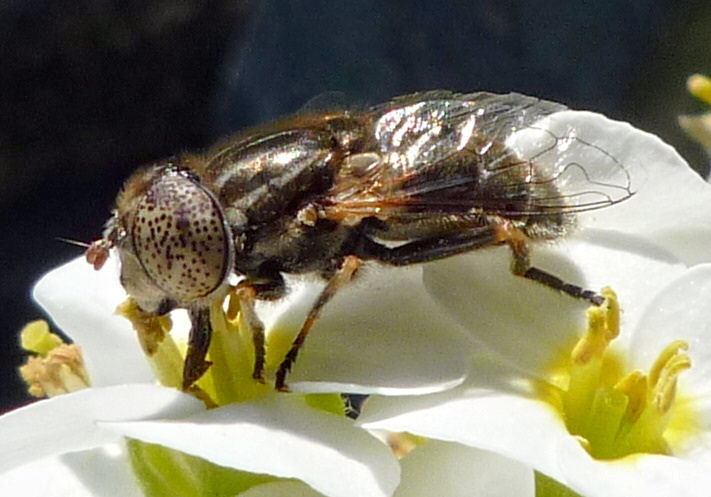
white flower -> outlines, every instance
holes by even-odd
[[[457,444],[434,441],[430,441],[416,448],[401,460],[402,474],[401,483],[393,497],[430,497],[439,495],[449,497],[466,497],[482,495],[489,497],[533,497],[535,492],[533,471],[524,465],[490,452],[482,451]],[[253,487],[239,495],[243,497],[321,497],[321,495],[303,483],[295,481],[277,481]]]
[[[421,283],[422,266],[406,268],[365,267],[360,277],[331,301],[314,327],[288,379],[291,391],[308,392],[330,392],[413,394],[442,390],[460,383],[466,374],[471,347],[464,331],[434,303]],[[88,373],[94,386],[156,381],[130,323],[114,311],[126,296],[118,281],[117,268],[109,265],[97,273],[81,257],[47,275],[37,285],[34,295],[59,327],[83,348]],[[288,344],[299,328],[322,283],[308,279],[291,280],[292,290],[284,301],[258,304],[258,309],[265,322],[268,335],[291,334],[285,339]],[[187,333],[187,317],[174,313],[176,333]]]
[[[454,390],[415,398],[370,398],[358,423],[367,428],[402,431],[497,452],[547,474],[585,496],[676,495],[704,495],[711,484],[711,412],[708,408],[711,391],[709,303],[711,299],[711,265],[702,265],[687,269],[687,264],[711,260],[711,189],[668,147],[655,138],[597,116],[564,113],[554,116],[552,126],[568,126],[573,119],[586,118],[588,125],[575,127],[590,134],[584,140],[601,144],[624,163],[643,162],[648,181],[635,197],[613,208],[581,214],[579,233],[554,246],[536,247],[533,264],[593,290],[609,284],[617,293],[623,310],[620,336],[610,343],[584,341],[572,350],[587,326],[583,305],[523,280],[508,277],[506,256],[494,253],[471,254],[427,265],[424,280],[434,298],[489,351],[474,358],[469,381]],[[595,364],[597,377],[581,366],[573,367],[570,361],[592,352],[604,354]]]
[[[620,339],[613,341],[609,352],[600,362],[599,377],[586,377],[585,365],[575,368],[563,360],[573,341],[558,335],[559,343],[548,342],[547,329],[528,325],[526,340],[520,339],[518,352],[504,355],[513,366],[477,361],[469,382],[451,391],[413,398],[371,398],[359,422],[366,428],[408,432],[435,439],[453,441],[497,452],[549,475],[584,496],[675,495],[704,495],[711,484],[711,371],[711,351],[708,303],[711,299],[711,264],[688,269],[650,300],[634,322],[625,318]],[[535,324],[544,312],[531,310],[527,317]],[[489,329],[492,335],[508,333],[505,329]],[[639,385],[630,382],[644,374]],[[685,352],[678,339],[689,345]],[[639,411],[627,412],[628,406],[634,406]]]
[[[123,437],[168,447],[226,467],[252,473],[299,479],[325,495],[360,496],[391,495],[400,478],[398,464],[387,446],[345,418],[308,406],[300,396],[270,393],[252,401],[206,410],[201,402],[184,393],[157,385],[129,322],[113,314],[115,307],[125,296],[111,267],[96,273],[83,260],[76,260],[46,275],[37,286],[35,296],[60,327],[82,346],[91,388],[37,402],[0,417],[0,488],[13,495],[21,484],[23,493],[62,495],[92,495],[92,485],[100,485],[102,468],[117,466],[116,480],[122,480],[115,495],[138,495],[138,488],[129,471]],[[302,393],[332,391],[415,393],[438,391],[462,382],[472,348],[460,328],[432,303],[419,280],[422,269],[414,268],[395,280],[380,270],[364,276],[369,286],[355,284],[348,294],[334,300],[296,366],[291,387]],[[282,307],[266,306],[268,328],[296,332],[299,311],[305,312],[316,285],[301,283]],[[398,310],[409,302],[429,312],[429,321],[409,319]],[[420,368],[418,374],[410,375],[417,361],[433,355],[454,359]],[[377,314],[365,312],[366,296],[375,297],[382,308]],[[433,347],[432,333],[450,337],[440,347]],[[382,338],[381,329],[391,330]]]
[[[401,460],[402,472],[402,482],[395,493],[395,497],[430,497],[439,495],[449,497],[466,497],[483,495],[489,497],[531,497],[535,496],[534,475],[532,468],[494,453],[475,449],[454,443],[449,443],[432,440],[416,448]]]
[[[626,340],[612,341],[613,353],[602,359],[602,380],[585,385],[578,369],[562,362],[562,353],[571,340],[562,340],[558,347],[547,342],[545,329],[528,328],[528,338],[518,354],[529,374],[495,364],[479,362],[468,383],[452,391],[409,399],[371,399],[360,421],[367,428],[409,432],[426,437],[457,442],[497,452],[528,465],[552,477],[584,496],[672,495],[704,495],[711,484],[711,382],[708,303],[711,298],[711,265],[701,265],[686,271],[651,299],[634,324],[625,319],[621,332],[629,335]],[[625,375],[635,370],[648,375],[649,381],[631,386]],[[587,403],[582,413],[563,404],[583,401],[587,395],[598,395],[598,400]],[[682,340],[690,346],[687,351],[664,349],[676,340]],[[643,414],[626,412],[627,406],[646,401]],[[535,369],[530,358],[550,357]],[[581,426],[575,437],[571,435],[572,426]],[[687,370],[687,353],[692,367]],[[507,358],[515,363],[516,356]]]
[[[535,397],[531,384],[550,379],[549,365],[563,347],[571,345],[572,332],[584,328],[583,304],[510,274],[505,247],[408,268],[365,268],[361,277],[332,300],[313,329],[289,379],[291,390],[301,393],[347,392],[410,396],[372,399],[363,426],[412,431],[497,452],[578,488],[578,480],[568,478],[587,463],[599,466],[565,430],[554,410]],[[150,458],[152,443],[250,474],[298,479],[324,495],[391,495],[399,479],[399,469],[387,446],[343,418],[306,405],[300,397],[270,393],[249,401],[207,410],[191,396],[157,385],[129,323],[112,313],[124,296],[110,265],[98,275],[79,259],[49,274],[39,285],[35,295],[57,324],[83,347],[91,388],[34,404],[0,417],[0,432],[15,434],[0,443],[0,489],[43,481],[34,471],[49,475],[69,471],[62,483],[75,484],[89,495],[100,467],[117,466],[125,477],[125,455]],[[691,173],[675,152],[652,136],[589,113],[564,112],[551,117],[546,126],[577,130],[580,139],[600,146],[627,165],[639,164],[648,181],[635,197],[615,207],[580,215],[582,230],[569,241],[535,251],[533,263],[567,280],[593,289],[612,284],[625,306],[624,330],[647,317],[651,299],[666,282],[681,276],[689,264],[710,259],[700,241],[711,239],[711,216],[697,208],[711,202],[709,186]],[[300,279],[287,300],[259,308],[269,332],[268,345],[289,344],[320,286]],[[249,482],[248,495],[265,495],[272,491],[311,493],[301,483],[262,480]],[[561,450],[573,454],[564,462],[583,460],[564,472],[559,456]],[[146,472],[134,466],[143,485],[154,476]],[[618,339],[624,352],[636,341]],[[123,445],[124,436],[144,443]],[[36,423],[46,425],[33,436]],[[581,156],[587,168],[596,166]],[[437,461],[436,445],[430,457]]]

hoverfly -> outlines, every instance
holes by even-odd
[[[187,154],[143,168],[130,176],[118,198],[102,239],[95,241],[87,251],[87,260],[98,268],[105,262],[110,247],[117,247],[121,265],[121,283],[144,311],[160,315],[176,308],[188,309],[192,324],[182,383],[187,390],[209,367],[205,359],[211,335],[208,311],[210,303],[224,296],[232,272],[245,278],[236,287],[242,310],[253,331],[256,354],[253,377],[262,380],[265,356],[263,326],[254,309],[256,300],[281,298],[286,292],[283,274],[317,272],[327,282],[276,374],[276,388],[285,389],[285,378],[321,309],[353,277],[364,260],[398,266],[426,262],[485,247],[509,245],[512,255],[512,273],[598,305],[604,300],[596,293],[568,283],[530,264],[529,242],[561,238],[575,226],[575,213],[612,205],[633,196],[630,174],[623,164],[602,149],[575,137],[574,130],[561,136],[535,125],[544,117],[566,109],[561,105],[518,94],[497,95],[483,92],[468,94],[435,91],[407,95],[362,111],[339,111],[299,115],[244,132],[202,154]],[[594,170],[570,159],[570,145],[585,149],[587,160],[596,162]],[[527,153],[518,152],[514,138],[524,136],[530,145]]]

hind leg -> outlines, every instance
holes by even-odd
[[[396,247],[387,247],[365,237],[360,243],[356,254],[365,259],[374,259],[392,265],[406,265],[436,260],[482,248],[505,244],[509,246],[512,254],[511,271],[514,275],[523,277],[537,282],[578,299],[585,300],[595,305],[601,305],[605,298],[595,292],[564,281],[556,276],[531,265],[528,240],[521,230],[506,221],[492,223],[486,226],[460,231],[452,234],[418,240]]]
[[[353,279],[355,273],[362,263],[360,258],[354,255],[350,255],[343,258],[339,266],[329,280],[311,309],[300,331],[294,341],[291,348],[282,362],[277,372],[275,386],[277,390],[283,391],[287,391],[288,389],[285,383],[286,376],[295,360],[301,347],[313,325],[316,321],[322,309],[333,297],[339,290]]]
[[[511,270],[513,274],[538,282],[575,298],[587,301],[596,306],[603,305],[604,297],[596,292],[566,282],[554,275],[531,265],[530,260],[530,252],[526,237],[521,230],[512,226],[510,223],[505,222],[495,225],[495,233],[497,240],[501,243],[505,243],[510,247],[512,254]]]

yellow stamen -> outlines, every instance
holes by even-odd
[[[582,364],[586,364],[594,358],[601,358],[605,352],[609,343],[619,335],[619,305],[616,296],[611,290],[606,288],[602,290],[602,295],[606,298],[605,303],[601,306],[591,306],[587,311],[588,325],[588,329],[585,334],[579,341],[574,348],[571,356],[573,363]]]
[[[398,432],[396,433],[388,433],[386,437],[387,444],[389,445],[395,456],[399,459],[404,457],[417,447],[426,444],[428,439],[405,432]]]
[[[689,356],[682,352],[688,349],[688,344],[683,341],[675,341],[664,349],[662,353],[654,364],[650,372],[649,383],[654,391],[653,403],[659,412],[663,414],[669,410],[675,398],[677,381],[679,374],[691,367],[691,362]]]
[[[43,357],[47,355],[51,350],[63,343],[62,339],[57,335],[50,332],[48,323],[43,320],[37,320],[29,323],[21,330],[20,335],[21,347],[26,351],[35,353]]]
[[[161,384],[168,387],[179,388],[182,384],[183,356],[169,333],[172,323],[169,316],[156,316],[141,310],[133,299],[129,298],[117,307],[116,312],[130,321],[136,333],[140,344],[154,373]]]
[[[25,326],[21,332],[21,345],[27,350],[39,355],[29,357],[26,363],[18,369],[23,379],[27,384],[30,395],[37,397],[54,396],[87,388],[90,383],[80,349],[77,345],[64,343],[60,337],[50,332],[46,322],[41,320],[32,322]]]
[[[688,347],[685,341],[674,341],[663,350],[650,369],[649,375],[636,369],[624,375],[624,366],[619,356],[609,351],[609,344],[619,335],[620,311],[615,293],[606,288],[603,293],[607,301],[601,306],[588,309],[588,328],[573,349],[567,369],[568,381],[558,381],[560,400],[547,401],[562,412],[568,431],[575,436],[593,457],[601,459],[613,459],[636,453],[669,453],[670,449],[664,435],[671,418],[671,410],[676,398],[677,380],[681,372],[691,367],[690,359],[685,352]],[[555,367],[559,377],[561,368]]]
[[[223,300],[213,302],[209,309],[212,336],[207,356],[211,365],[205,374],[188,390],[210,407],[243,401],[263,395],[271,391],[271,387],[265,383],[253,380],[254,351],[251,332],[245,324],[234,288],[228,292],[226,304]],[[170,333],[173,324],[168,316],[156,316],[141,310],[133,299],[129,298],[117,308],[117,312],[131,321],[140,343],[153,370],[162,385],[175,388],[181,388],[185,350],[177,346]]]
[[[711,79],[701,74],[694,74],[687,79],[687,88],[690,93],[701,100],[708,104],[711,104]]]
[[[667,369],[669,361],[676,357],[680,350],[688,350],[688,344],[684,341],[680,340],[676,340],[663,349],[663,350],[655,361],[650,369],[649,378],[650,387],[655,387],[659,381],[666,367]]]
[[[648,394],[647,379],[642,371],[635,370],[618,381],[614,388],[626,395],[628,402],[625,417],[629,420],[636,421],[642,412],[646,407]]]
[[[239,307],[239,299],[234,290],[230,289],[226,311],[222,302],[215,302],[210,309],[210,317],[213,333],[209,354],[212,364],[204,378],[212,382],[216,400],[219,405],[235,402],[240,402],[262,396],[271,391],[270,385],[252,379],[252,374],[254,363],[254,351],[251,331],[246,324]]]

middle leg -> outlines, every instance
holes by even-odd
[[[312,307],[302,327],[281,364],[277,372],[275,386],[277,390],[283,391],[287,391],[288,389],[285,383],[286,376],[297,357],[298,353],[313,325],[316,321],[322,309],[333,297],[339,290],[353,279],[356,272],[362,264],[361,258],[353,255],[343,257],[340,265],[327,284]]]

